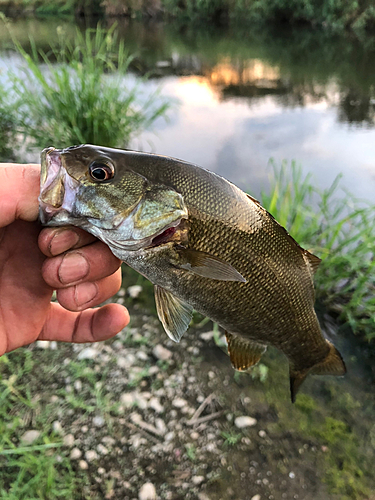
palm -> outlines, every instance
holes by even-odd
[[[40,228],[37,222],[27,222],[18,220],[0,230],[0,329],[5,335],[0,335],[0,352],[9,351],[21,345],[33,342],[39,335],[47,318],[50,308],[50,302],[53,290],[45,282],[42,277],[41,268],[45,257],[38,248],[37,240]]]

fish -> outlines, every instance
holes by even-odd
[[[45,148],[41,155],[40,222],[47,226],[77,226],[89,232],[109,246],[113,254],[153,283],[157,313],[167,335],[177,343],[188,329],[194,309],[220,325],[225,332],[230,360],[235,370],[248,371],[258,363],[269,345],[281,350],[289,361],[290,390],[292,402],[308,374],[343,376],[346,372],[345,363],[336,347],[323,336],[314,308],[315,295],[313,276],[321,260],[300,246],[258,201],[221,176],[188,162],[160,155],[88,145],[79,145],[63,149]]]

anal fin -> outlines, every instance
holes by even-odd
[[[228,352],[233,368],[240,371],[245,371],[258,363],[262,355],[266,350],[266,346],[253,341],[247,340],[227,332],[225,332],[228,345]]]

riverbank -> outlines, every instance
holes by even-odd
[[[360,367],[353,355],[347,359],[349,369],[347,378],[310,377],[293,406],[289,400],[287,361],[274,350],[270,350],[250,375],[235,373],[221,347],[223,337],[208,324],[199,328],[199,317],[178,345],[166,338],[155,315],[148,307],[149,290],[129,288],[121,291],[115,300],[130,305],[132,324],[113,340],[93,345],[70,345],[42,342],[0,358],[0,377],[6,388],[1,404],[0,464],[1,468],[0,487],[3,499],[77,499],[152,498],[163,500],[264,500],[298,499],[303,500],[368,500],[375,487],[375,477],[372,465],[373,403],[363,384],[357,384]]]

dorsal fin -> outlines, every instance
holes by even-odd
[[[266,351],[266,346],[262,344],[249,340],[247,340],[227,332],[225,332],[228,345],[228,352],[233,368],[240,371],[245,371],[258,363],[262,355]]]
[[[253,202],[258,205],[258,207],[265,211],[275,222],[281,231],[285,234],[286,238],[298,247],[302,254],[306,263],[310,269],[312,274],[315,273],[321,261],[321,259],[303,248],[299,244],[288,232],[275,218],[275,217],[262,206],[259,201],[254,198],[246,193],[248,198]]]

